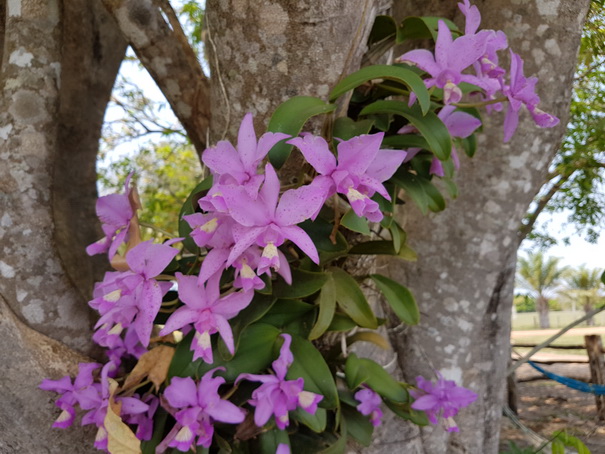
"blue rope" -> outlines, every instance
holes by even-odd
[[[597,395],[605,395],[605,385],[590,384],[577,380],[571,378],[558,375],[543,369],[533,362],[532,361],[528,361],[529,364],[544,375],[549,378],[570,388],[578,390],[582,392],[591,393]]]

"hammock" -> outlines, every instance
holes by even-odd
[[[582,392],[591,393],[597,395],[605,395],[605,385],[590,384],[577,380],[571,378],[558,375],[543,369],[533,362],[532,361],[528,361],[529,364],[544,375],[549,378],[568,387]]]

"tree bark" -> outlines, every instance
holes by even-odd
[[[461,433],[448,433],[440,427],[426,427],[421,430],[424,453],[497,453],[507,365],[510,354],[509,341],[518,231],[528,206],[537,192],[560,142],[566,123],[580,34],[589,1],[541,1],[522,2],[486,0],[477,3],[483,17],[482,28],[503,29],[509,37],[509,45],[525,59],[525,74],[539,76],[538,92],[542,95],[541,108],[560,117],[562,123],[555,129],[538,129],[525,111],[522,115],[516,135],[507,145],[502,143],[502,115],[485,116],[476,156],[471,160],[463,158],[457,180],[461,194],[441,213],[423,217],[408,204],[401,215],[412,246],[418,253],[418,262],[411,264],[392,264],[393,276],[408,285],[417,297],[423,316],[420,325],[407,330],[403,336],[392,338],[399,354],[399,362],[408,380],[418,375],[431,376],[435,369],[478,393],[478,400],[456,418]],[[401,3],[407,15],[442,15],[453,12],[449,2],[417,1]]]
[[[0,169],[0,336],[3,340],[0,358],[5,372],[0,381],[0,392],[6,397],[0,411],[0,452],[92,452],[92,431],[77,429],[63,432],[50,427],[60,412],[53,404],[53,394],[36,389],[44,377],[57,378],[76,370],[77,362],[91,360],[75,352],[90,353],[93,316],[86,303],[91,293],[94,274],[92,262],[84,256],[84,247],[102,235],[93,219],[96,194],[95,164],[103,115],[125,46],[113,24],[95,2],[40,0],[1,2],[3,56],[0,77],[0,153],[3,163]]]
[[[548,299],[541,295],[539,295],[536,300],[537,311],[539,315],[539,324],[541,329],[545,329],[550,328],[549,313],[549,306]]]

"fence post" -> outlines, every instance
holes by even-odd
[[[591,377],[592,384],[605,385],[605,359],[603,354],[601,336],[599,335],[585,335],[585,341],[586,349],[588,354]],[[601,420],[605,420],[605,396],[595,395],[598,418]]]

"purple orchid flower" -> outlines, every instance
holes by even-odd
[[[293,356],[290,350],[291,336],[287,334],[281,334],[284,342],[280,350],[280,356],[271,364],[275,375],[242,374],[237,378],[236,383],[243,379],[260,382],[263,384],[252,393],[252,399],[248,402],[256,407],[254,418],[255,424],[259,427],[264,426],[272,415],[274,415],[277,427],[282,430],[289,425],[288,412],[300,407],[310,414],[315,414],[318,403],[322,400],[323,396],[303,390],[304,384],[304,378],[286,381],[285,377],[288,369],[293,361]]]
[[[66,428],[71,426],[75,417],[75,405],[79,404],[80,400],[85,399],[87,395],[96,394],[93,375],[94,371],[101,367],[101,364],[95,363],[79,363],[79,371],[73,382],[69,376],[65,376],[58,380],[44,379],[38,388],[48,391],[53,391],[61,395],[54,404],[62,410],[62,412],[52,426],[58,428]]]
[[[240,225],[233,226],[233,232],[235,243],[229,254],[226,265],[230,267],[251,245],[256,244],[264,249],[259,262],[259,269],[264,270],[270,267],[278,271],[285,262],[280,255],[277,248],[288,239],[297,245],[314,263],[319,263],[319,256],[314,244],[310,237],[297,225],[317,213],[325,201],[323,190],[312,184],[287,191],[279,198],[280,185],[277,175],[271,164],[267,163],[265,169],[265,181],[259,191],[258,197],[254,199],[241,187],[233,186],[225,189],[224,199],[234,220]]]
[[[164,390],[164,397],[174,412],[174,416],[177,422],[172,430],[160,444],[157,449],[158,453],[164,452],[167,447],[174,447],[183,452],[190,451],[195,444],[208,448],[211,444],[214,432],[213,422],[218,421],[231,424],[241,423],[245,417],[244,411],[228,401],[221,398],[218,392],[219,387],[226,382],[223,377],[212,377],[216,370],[224,370],[224,368],[217,368],[209,371],[203,376],[198,385],[191,377],[172,377],[170,385]]]
[[[480,59],[485,53],[488,35],[482,33],[462,36],[453,41],[451,31],[441,19],[438,23],[438,34],[435,46],[435,54],[423,49],[412,50],[399,57],[398,61],[405,63],[416,65],[432,77],[425,79],[425,85],[429,88],[435,86],[444,90],[444,103],[447,104],[459,102],[462,96],[462,92],[458,86],[461,82],[466,82],[480,86],[484,85],[481,80],[475,76],[461,73],[467,68]]]
[[[520,56],[511,50],[510,84],[504,88],[504,93],[507,97],[509,101],[508,109],[504,121],[504,142],[508,142],[514,133],[517,127],[519,119],[519,112],[523,104],[526,106],[535,122],[538,126],[543,128],[556,126],[559,122],[558,118],[541,110],[536,106],[540,103],[540,98],[535,92],[535,86],[538,81],[536,77],[526,78],[523,73],[523,67],[524,63]]]
[[[256,194],[263,180],[263,176],[257,174],[258,165],[276,143],[291,136],[281,133],[264,133],[257,142],[256,135],[254,130],[252,114],[248,113],[244,117],[240,126],[238,136],[237,151],[229,141],[219,141],[216,146],[203,151],[202,162],[210,168],[215,178],[214,183],[218,185],[228,185],[233,184],[245,187],[252,197]],[[210,189],[209,193],[216,192]]]
[[[142,242],[126,253],[126,261],[131,271],[105,274],[107,281],[95,288],[95,298],[89,304],[94,308],[99,309],[101,316],[94,328],[102,327],[104,331],[97,335],[97,341],[102,341],[104,346],[111,347],[112,340],[108,336],[121,334],[122,329],[132,326],[143,346],[148,346],[154,321],[162,302],[162,298],[172,286],[172,282],[159,282],[153,278],[160,274],[177,254],[178,250],[169,245],[182,240],[178,238],[162,244],[154,244],[150,241]]]
[[[355,393],[355,399],[361,403],[355,408],[362,414],[369,417],[370,421],[374,427],[381,425],[381,420],[383,413],[380,407],[382,400],[377,393],[368,387],[365,387]]]
[[[53,391],[61,394],[56,403],[63,411],[52,427],[64,428],[69,427],[73,422],[75,414],[74,405],[79,405],[82,410],[88,411],[82,418],[81,425],[95,424],[99,429],[95,438],[94,446],[99,449],[107,450],[107,432],[104,426],[104,422],[110,398],[108,375],[115,365],[109,362],[102,367],[100,377],[100,383],[94,383],[93,372],[102,365],[95,363],[80,363],[79,372],[72,385],[69,375],[58,380],[44,379],[39,388],[44,390]],[[115,401],[120,403],[121,415],[127,417],[146,412],[150,408],[147,404],[134,397],[118,397]]]
[[[293,139],[287,142],[298,147],[306,159],[320,175],[312,182],[318,187],[325,191],[324,198],[328,198],[335,193],[345,194],[353,210],[358,216],[364,216],[373,222],[378,222],[384,217],[377,203],[369,198],[377,192],[389,201],[390,197],[382,183],[391,177],[404,160],[407,152],[400,150],[384,150],[379,148],[385,133],[379,133],[370,135],[361,135],[346,141],[342,141],[337,145],[338,162],[329,149],[328,143],[322,137],[307,135]]]
[[[465,138],[471,135],[475,130],[481,126],[481,121],[477,118],[467,113],[458,110],[453,106],[444,106],[437,115],[443,122],[452,137]],[[443,166],[440,160],[434,157],[431,163],[429,173],[442,177],[444,177],[444,171]],[[417,133],[419,131],[412,125],[406,125],[397,132],[403,134]],[[406,157],[404,162],[408,162],[421,151],[421,148],[410,148]],[[452,148],[451,156],[456,169],[459,169],[460,164],[456,149]]]
[[[133,425],[137,425],[136,436],[139,440],[151,440],[153,433],[153,419],[160,402],[158,398],[153,394],[149,394],[142,398],[141,399],[136,393],[133,397],[148,405],[148,409],[146,411],[128,415],[125,419],[125,423]]]
[[[411,408],[424,411],[427,415],[431,423],[437,424],[439,419],[442,419],[445,429],[449,432],[457,432],[459,431],[453,419],[460,409],[469,405],[477,399],[477,394],[463,387],[459,386],[452,380],[447,380],[438,372],[438,381],[434,384],[419,375],[416,379],[418,390],[411,390],[410,394],[416,399]]]
[[[481,38],[486,40],[486,47],[484,55],[480,57],[478,61],[473,64],[479,77],[496,78],[504,74],[505,70],[498,66],[498,58],[497,51],[504,49],[508,46],[507,38],[504,32],[491,30],[483,30],[477,33],[481,20],[481,16],[479,10],[476,5],[471,5],[469,0],[465,0],[457,5],[466,18],[465,29],[465,35],[482,35]],[[495,91],[499,88],[499,81],[493,80]],[[486,79],[487,84],[491,83]]]
[[[176,273],[179,297],[186,304],[174,312],[167,321],[165,327],[160,331],[160,335],[165,335],[192,323],[196,331],[191,347],[194,352],[193,360],[201,358],[210,365],[213,361],[213,356],[210,336],[216,332],[220,334],[230,352],[234,354],[234,343],[232,331],[228,320],[234,317],[243,309],[249,305],[255,292],[235,292],[221,298],[219,285],[220,279],[220,273],[215,274],[205,285],[199,285],[198,279],[194,276],[185,276],[180,273]]]
[[[97,200],[96,207],[96,212],[98,217],[102,223],[102,229],[105,235],[102,239],[88,246],[86,249],[87,255],[93,255],[108,252],[109,261],[114,257],[120,245],[128,240],[128,233],[130,222],[134,215],[134,212],[130,201],[132,190],[130,187],[130,181],[133,174],[131,172],[126,179],[124,186],[125,190],[123,194],[112,194],[101,197]]]

